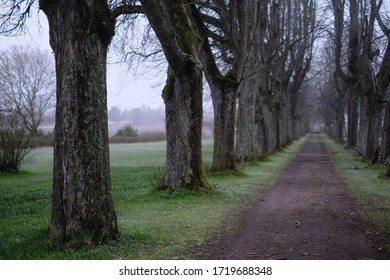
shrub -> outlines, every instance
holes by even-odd
[[[54,131],[48,132],[44,132],[40,130],[41,131],[38,131],[37,135],[34,136],[33,140],[37,147],[50,147],[54,146]]]
[[[0,172],[17,172],[25,161],[26,157],[30,151],[34,148],[34,144],[31,135],[29,135],[22,122],[18,117],[12,114],[8,114],[2,113],[0,116]]]
[[[115,135],[116,136],[134,137],[137,137],[138,135],[138,134],[137,130],[130,125],[127,125],[119,129]]]
[[[141,134],[136,137],[118,136],[112,136],[110,139],[110,143],[129,143],[148,142],[154,142],[166,140],[166,133],[164,132],[146,132]]]

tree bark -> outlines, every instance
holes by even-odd
[[[267,96],[269,94],[261,90],[260,90],[256,97],[256,108],[257,106],[256,115],[256,122],[258,125],[256,141],[261,141],[259,145],[261,146],[261,155],[266,156],[274,151],[276,147],[276,131],[275,126],[276,128],[275,119],[273,113],[272,102],[271,98]]]
[[[46,1],[40,0],[40,7],[47,16],[50,29],[50,43],[55,55],[57,84],[57,95],[54,158],[54,169],[52,201],[51,235],[64,241],[88,236],[92,242],[99,242],[118,239],[118,227],[112,199],[112,190],[110,174],[107,117],[106,57],[108,46],[114,33],[115,22],[111,16],[106,1],[102,0],[91,1],[69,0]]]
[[[230,17],[230,28],[233,38],[229,38],[229,48],[235,55],[228,72],[224,75],[219,69],[209,41],[210,31],[204,22],[203,17],[195,4],[191,1],[187,1],[191,22],[199,37],[203,39],[201,46],[200,58],[206,78],[210,87],[213,104],[214,114],[214,147],[213,160],[210,169],[212,171],[236,170],[235,159],[235,135],[236,107],[239,85],[243,74],[249,48],[249,22],[248,18],[250,8],[249,1],[245,0],[240,1],[231,1],[229,7]],[[223,22],[227,27],[229,23]]]
[[[226,86],[213,84],[213,82],[209,82],[212,95],[212,99],[214,111],[214,143],[213,158],[210,170],[214,172],[229,170],[236,170],[235,161],[234,139],[235,133],[235,123],[236,109],[237,91],[236,86],[232,85]]]
[[[166,170],[162,187],[172,190],[178,187],[199,191],[209,190],[211,187],[205,175],[202,164],[202,145],[201,138],[203,113],[202,104],[202,95],[203,91],[202,76],[199,59],[200,40],[196,35],[189,21],[187,12],[183,1],[178,0],[172,1],[167,0],[149,1],[141,1],[149,21],[159,40],[169,64],[168,78],[163,93],[163,97],[166,107],[167,154],[166,163]]]
[[[387,177],[390,177],[390,103],[387,103],[386,106],[385,110],[384,123],[384,139],[383,143],[384,147],[382,148],[383,150],[383,157],[385,161],[385,162],[388,166],[388,170],[386,174]]]
[[[258,88],[256,76],[253,76],[243,81],[240,86],[238,102],[238,106],[236,136],[236,148],[235,155],[237,160],[241,162],[250,161],[254,160],[260,155],[261,151],[261,146],[260,149],[256,147],[257,128],[256,121],[256,110],[259,110],[256,105],[256,92]]]
[[[236,131],[236,159],[240,161],[250,161],[255,160],[262,156],[264,149],[268,154],[269,144],[269,129],[267,129],[268,122],[265,121],[265,117],[263,111],[264,104],[262,95],[268,87],[267,80],[269,74],[261,58],[261,53],[265,39],[268,3],[265,1],[255,1],[248,13],[250,18],[249,31],[253,35],[252,44],[249,45],[247,61],[244,73],[244,78],[239,87],[238,108]]]
[[[349,147],[356,147],[358,134],[358,119],[359,121],[358,114],[358,98],[356,98],[354,91],[352,86],[350,93],[349,92],[348,109],[348,121],[347,142]]]
[[[209,189],[209,185],[202,166],[202,150],[201,146],[202,126],[202,75],[199,70],[189,67],[184,73],[186,75],[178,74],[174,75],[170,69],[168,72],[168,78],[167,83],[164,89],[163,97],[166,108],[167,155],[166,160],[166,171],[162,188],[172,190],[178,187],[186,188],[190,190],[201,191]]]

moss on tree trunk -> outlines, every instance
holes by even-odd
[[[166,171],[163,182],[163,187],[172,190],[179,187],[197,191],[209,190],[210,186],[205,175],[202,164],[202,144],[201,140],[203,112],[202,103],[203,86],[202,81],[202,72],[199,66],[199,57],[200,42],[189,21],[186,8],[182,0],[157,0],[155,1],[141,1],[149,21],[161,43],[165,56],[169,64],[167,83],[163,91],[163,96],[166,108],[167,153],[166,162]]]

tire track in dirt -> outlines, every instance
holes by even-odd
[[[321,140],[319,136],[311,136],[299,153],[286,169],[284,173],[275,186],[264,194],[263,196],[249,212],[245,214],[241,230],[237,233],[225,233],[211,243],[203,258],[222,259],[364,259],[390,259],[389,253],[384,252],[373,236],[369,232],[369,228],[360,217],[341,180],[334,170],[331,159],[326,150],[325,144]]]

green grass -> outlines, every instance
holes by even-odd
[[[337,144],[328,138],[324,138],[328,148],[332,155],[336,171],[340,174],[346,184],[347,189],[352,196],[356,203],[365,220],[372,224],[382,237],[390,240],[390,180],[384,177],[385,171],[385,166],[379,165],[369,166],[368,162],[363,160],[361,156],[355,151],[351,149],[347,149],[342,146]]]
[[[285,149],[285,151],[276,153],[265,160],[243,165],[238,174],[207,174],[214,190],[212,195],[200,195],[178,189],[170,196],[165,192],[155,191],[155,187],[162,173],[165,162],[165,142],[126,144],[115,144],[110,146],[113,193],[121,237],[119,242],[87,248],[74,243],[62,245],[48,237],[48,229],[50,221],[52,166],[52,148],[40,148],[34,151],[28,163],[19,174],[0,174],[0,259],[192,259],[195,247],[200,246],[220,230],[236,227],[235,218],[240,211],[245,211],[262,192],[272,186],[303,143],[304,138]],[[205,167],[210,165],[212,153],[212,141],[205,141],[203,147]]]

